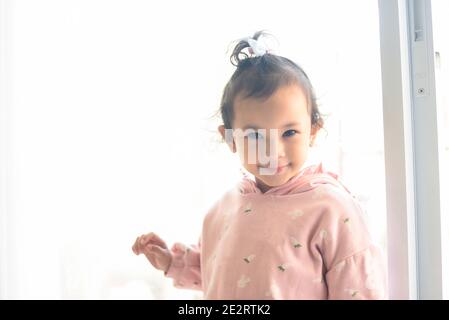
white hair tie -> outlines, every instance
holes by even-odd
[[[256,57],[261,56],[262,56],[270,51],[265,41],[260,37],[256,40],[252,38],[248,38],[247,41],[250,46],[250,53],[255,55]]]

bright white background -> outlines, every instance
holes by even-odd
[[[227,51],[232,40],[251,35],[259,29],[269,29],[280,42],[278,53],[295,60],[306,70],[316,89],[322,111],[328,114],[326,131],[321,135],[311,161],[323,160],[328,167],[341,175],[343,181],[363,203],[374,238],[385,249],[385,195],[378,13],[377,0],[313,1],[171,1],[157,2],[128,0],[50,1],[2,0],[6,40],[4,81],[7,124],[7,144],[3,158],[7,201],[2,205],[4,228],[2,237],[5,249],[1,282],[3,298],[96,299],[124,298],[159,299],[199,298],[198,292],[178,290],[141,256],[135,257],[131,250],[132,241],[140,234],[155,231],[171,244],[176,241],[195,243],[201,231],[202,218],[211,204],[240,178],[238,161],[219,140],[216,130],[220,119],[211,117],[218,108],[223,87],[234,70]]]

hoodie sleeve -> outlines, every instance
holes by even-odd
[[[388,291],[387,287],[386,264],[381,250],[372,240],[363,216],[363,211],[357,201],[349,194],[342,193],[328,197],[329,206],[319,230],[319,246],[326,268],[325,277],[328,289],[328,299],[387,299]]]
[[[176,243],[172,246],[171,250],[173,257],[171,264],[164,274],[167,278],[172,278],[174,287],[182,289],[202,290],[201,267],[200,261],[201,243],[201,238],[197,245],[187,246],[181,243]]]
[[[332,300],[353,299],[369,299],[373,300],[386,299],[387,291],[385,268],[383,261],[383,257],[379,248],[372,244],[370,247],[347,258],[338,262],[337,265],[326,273],[326,279],[328,287],[328,299]]]

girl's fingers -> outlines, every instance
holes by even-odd
[[[148,257],[154,257],[155,253],[153,252],[152,251],[150,248],[147,247],[143,249],[143,253]]]
[[[152,258],[156,255],[161,254],[165,254],[164,249],[168,250],[166,243],[159,236],[152,232],[142,235],[136,238],[135,242],[132,247],[133,252],[137,255],[144,253]]]
[[[137,236],[137,240],[136,238],[135,242],[132,247],[132,251],[137,255],[138,254],[137,247],[138,239],[139,239]]]
[[[167,246],[158,242],[156,242],[149,240],[151,241],[148,241],[146,245],[143,247],[147,247],[156,246],[164,249],[168,249],[165,247]]]
[[[156,245],[152,246],[150,246],[146,248],[145,249],[145,254],[148,259],[156,268],[161,270],[164,269],[164,270],[168,267],[166,266],[168,259],[166,250]]]
[[[133,251],[137,254],[143,253],[142,252],[143,246],[141,245],[142,237],[141,235],[139,238],[138,236],[133,246]]]
[[[148,260],[156,269],[166,271],[171,263],[172,259],[170,252],[166,249],[159,247],[161,246],[155,245],[149,245],[143,248],[143,252],[146,257]]]
[[[151,253],[153,253],[157,255],[164,255],[165,253],[165,251],[161,248],[158,246],[151,246],[149,249]]]
[[[143,236],[142,235],[141,245],[144,246],[150,243],[153,244],[157,245],[165,249],[167,249],[167,246],[164,240],[162,240],[159,236],[152,232]]]
[[[150,233],[141,236],[140,245],[144,246],[148,244],[148,242],[152,240],[154,233],[150,232]]]
[[[157,260],[158,256],[153,250],[149,248],[145,248],[143,251],[144,254],[149,261],[150,261],[154,266]]]
[[[165,256],[167,254],[165,249],[162,248],[156,245],[150,245],[152,246],[147,246],[144,250],[146,256],[150,258],[161,258]]]

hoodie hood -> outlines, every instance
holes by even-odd
[[[338,175],[332,172],[325,170],[322,163],[309,166],[302,169],[293,177],[282,185],[274,187],[263,193],[257,186],[255,179],[246,175],[239,183],[239,190],[241,194],[247,195],[251,194],[272,195],[285,195],[296,194],[308,191],[322,184],[331,184],[346,191],[346,192],[350,193],[348,189],[338,180]]]

